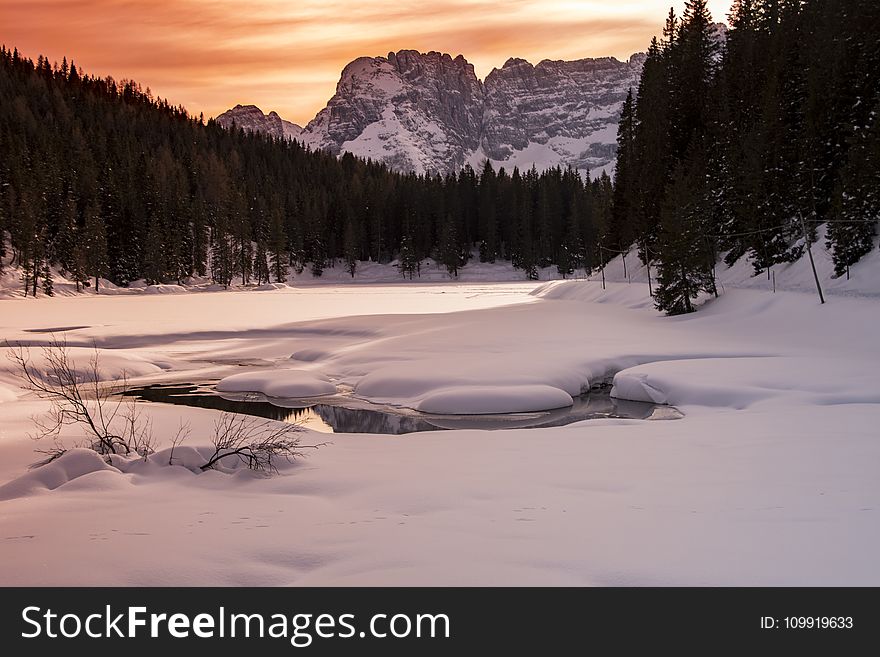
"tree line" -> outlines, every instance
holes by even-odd
[[[849,275],[849,267],[872,249],[880,207],[880,5],[874,0],[736,0],[731,8],[727,38],[719,42],[705,0],[689,0],[680,19],[671,9],[661,38],[652,40],[638,90],[627,99],[620,120],[610,240],[621,251],[637,243],[642,262],[657,264],[659,284],[654,298],[658,308],[672,314],[692,311],[694,299],[702,293],[717,294],[714,271],[719,256],[729,265],[746,256],[759,274],[775,265],[796,260],[817,237],[816,227],[827,222],[827,240],[837,276]]]
[[[25,294],[52,293],[53,265],[82,287],[105,278],[122,286],[143,278],[149,283],[182,282],[196,275],[223,285],[285,281],[290,268],[320,276],[327,267],[341,266],[354,277],[360,261],[397,262],[402,277],[418,276],[423,259],[433,257],[454,276],[469,259],[509,261],[531,279],[541,267],[555,266],[564,277],[583,267],[588,273],[635,246],[642,262],[656,269],[655,305],[670,314],[692,311],[700,294],[717,294],[714,269],[720,257],[728,265],[747,257],[758,274],[799,258],[823,222],[838,277],[872,249],[880,207],[880,10],[875,0],[735,0],[725,38],[721,39],[704,0],[687,0],[681,19],[670,9],[662,35],[651,42],[638,88],[630,91],[621,113],[614,184],[606,174],[590,179],[570,169],[496,171],[490,163],[443,176],[394,173],[381,164],[346,154],[339,158],[290,142],[219,126],[156,97],[135,82],[86,75],[71,62],[34,61],[0,47],[0,262],[20,266]]]
[[[35,62],[3,47],[0,52],[0,142],[0,262],[20,266],[25,294],[52,294],[54,266],[80,286],[98,286],[102,278],[123,286],[144,278],[148,283],[183,282],[193,276],[208,277],[223,285],[284,281],[290,268],[320,276],[328,266],[342,266],[355,277],[359,261],[398,262],[402,276],[417,277],[423,259],[434,256],[453,276],[473,256],[485,262],[508,259],[529,278],[536,278],[538,268],[555,265],[564,276],[581,267],[594,268],[602,262],[599,241],[610,223],[612,184],[607,174],[590,181],[571,169],[495,171],[488,161],[479,173],[469,167],[449,176],[394,173],[381,163],[309,150],[300,144],[222,127],[159,99],[133,81],[88,76],[72,62],[52,63],[40,55]]]

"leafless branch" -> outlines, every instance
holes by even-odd
[[[45,364],[42,369],[33,363],[29,347],[5,343],[10,350],[9,357],[27,390],[50,402],[50,409],[44,417],[34,417],[37,433],[31,436],[35,441],[50,438],[56,441],[63,427],[70,425],[82,425],[87,431],[91,448],[103,455],[136,453],[145,456],[154,451],[150,422],[141,419],[133,399],[127,399],[121,394],[128,388],[125,374],[108,383],[101,383],[98,351],[96,346],[87,366],[82,373],[77,370],[65,339],[53,336],[51,342],[41,350]],[[125,430],[117,434],[112,428],[120,423]]]
[[[173,465],[174,452],[177,447],[187,439],[188,439],[191,433],[191,427],[189,422],[183,422],[181,419],[181,423],[175,435],[171,440],[171,448],[169,454],[169,465]]]
[[[212,441],[215,449],[213,454],[201,468],[203,471],[214,468],[225,457],[236,457],[250,469],[267,473],[276,473],[278,461],[282,459],[289,462],[304,455],[304,449],[316,449],[327,444],[302,445],[298,435],[302,430],[302,426],[267,420],[259,420],[240,415],[225,413],[215,422],[214,437]]]
[[[45,364],[42,369],[33,363],[28,346],[6,344],[10,351],[9,357],[26,388],[51,403],[47,416],[33,418],[38,432],[32,436],[35,440],[52,439],[53,447],[36,450],[47,456],[33,467],[49,463],[65,453],[66,448],[59,439],[60,430],[69,425],[82,425],[88,433],[83,445],[107,457],[115,454],[148,456],[155,452],[151,421],[141,418],[135,399],[122,394],[128,389],[125,374],[109,382],[100,381],[99,353],[96,346],[87,366],[81,373],[76,367],[66,341],[53,336],[52,341],[41,350]],[[303,429],[300,425],[253,418],[224,412],[215,424],[213,440],[214,452],[201,467],[202,471],[215,468],[226,457],[236,458],[249,469],[266,473],[276,473],[279,460],[290,462],[304,455],[304,450],[318,448],[326,444],[302,445],[298,434]],[[173,462],[175,448],[188,438],[191,432],[190,424],[182,422],[171,442],[169,465]]]
[[[69,450],[60,443],[56,441],[52,447],[36,449],[36,452],[43,455],[43,457],[29,466],[30,469],[34,469],[50,463],[64,455]]]

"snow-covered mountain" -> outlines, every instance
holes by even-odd
[[[558,165],[594,170],[612,168],[616,149],[616,131],[621,107],[629,88],[636,88],[645,57],[638,53],[624,63],[612,57],[571,61],[543,61],[535,65],[521,59],[509,59],[501,69],[495,69],[481,82],[470,63],[461,55],[454,58],[445,53],[402,50],[384,57],[359,57],[344,68],[335,93],[323,110],[298,134],[288,135],[313,147],[337,153],[346,152],[384,162],[398,171],[453,172],[468,163],[476,167],[487,157],[497,165],[545,168]],[[221,115],[226,126],[234,118],[237,125],[278,135],[282,120],[273,113],[267,116],[253,106],[239,106]]]
[[[305,128],[303,138],[309,145],[336,153],[344,151],[385,162],[394,169],[405,171],[447,171],[459,169],[480,146],[484,106],[483,84],[476,77],[473,67],[461,55],[455,58],[434,51],[424,54],[411,50],[401,50],[386,57],[358,58],[344,68],[334,96]]]
[[[294,123],[282,119],[276,112],[272,111],[267,115],[254,105],[243,105],[239,104],[216,117],[216,122],[228,130],[233,124],[247,131],[253,131],[268,134],[276,138],[295,139],[302,139],[302,127]]]
[[[528,168],[535,164],[539,169],[557,165],[570,165],[578,169],[608,168],[615,158],[617,126],[622,105],[629,89],[637,87],[645,57],[636,53],[625,63],[611,57],[570,61],[545,60],[534,66],[523,59],[509,59],[501,69],[493,69],[484,82],[485,95],[480,156],[487,157],[494,162]]]

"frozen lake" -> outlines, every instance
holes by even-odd
[[[876,339],[880,305],[875,298],[832,298],[821,307],[812,295],[733,289],[691,316],[667,318],[654,311],[645,285],[575,281],[564,283],[333,285],[265,291],[23,299],[0,301],[0,332],[9,342],[30,345],[36,363],[53,334],[64,336],[78,369],[97,355],[103,381],[126,375],[131,386],[177,385],[187,404],[140,403],[161,451],[184,423],[190,430],[185,449],[210,448],[220,403],[249,413],[260,407],[282,419],[311,418],[311,428],[335,430],[332,438],[305,427],[302,444],[324,444],[270,477],[209,471],[200,475],[156,457],[126,472],[93,458],[28,470],[36,459],[32,417],[44,414],[49,404],[25,393],[9,368],[0,373],[0,541],[5,557],[0,577],[8,585],[367,585],[875,585],[880,582],[877,464],[880,460],[880,344]],[[188,383],[223,381],[275,390],[332,391],[285,409],[245,392],[220,398]],[[618,396],[683,411],[675,422],[645,421],[604,395],[581,393],[613,380]],[[488,431],[469,428],[495,419],[473,414],[500,404],[515,407]],[[446,429],[387,435],[388,424],[411,422]],[[60,437],[70,446],[83,440],[82,429],[70,425]],[[595,419],[555,426],[581,411]],[[567,397],[570,410],[542,410]],[[353,399],[369,401],[369,418]]]

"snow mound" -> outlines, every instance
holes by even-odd
[[[94,379],[93,362],[97,355],[98,365],[98,378],[102,381],[113,381],[157,374],[164,371],[163,367],[150,359],[151,354],[137,354],[120,350],[88,347],[68,346],[67,350],[69,362],[78,382],[90,382]],[[46,381],[51,379],[51,369],[45,354],[40,347],[32,347],[29,354],[31,371],[39,378]],[[0,389],[0,402],[4,397],[4,392]],[[12,384],[13,378],[5,383]],[[0,364],[0,373],[4,368]]]
[[[759,386],[755,380],[770,367],[783,366],[788,359],[768,358],[700,358],[675,361],[661,361],[638,366],[624,370],[615,375],[611,394],[614,398],[660,404],[691,405],[740,409],[745,408],[758,401],[772,397],[779,392],[779,386]],[[780,386],[786,385],[781,381]]]
[[[307,348],[298,351],[292,354],[289,359],[292,360],[296,360],[306,362],[312,362],[324,359],[329,357],[331,353],[325,350],[311,348]]]
[[[85,448],[73,448],[48,464],[42,465],[0,487],[0,500],[29,497],[42,492],[53,491],[63,486],[66,491],[87,491],[91,492],[119,490],[128,484],[129,479],[120,475],[150,476],[154,480],[163,477],[174,477],[185,471],[196,474],[203,474],[202,467],[214,454],[214,447],[198,447],[178,446],[174,448],[166,448],[148,456],[115,454],[105,458],[93,450]],[[246,478],[260,477],[259,473],[248,470],[244,461],[235,455],[227,455],[216,462],[210,470]]]
[[[608,304],[636,310],[653,308],[653,300],[647,293],[647,288],[639,285],[609,286],[606,290],[595,281],[587,280],[570,280],[566,281],[550,281],[535,288],[530,294],[535,297],[546,300],[575,301]]]
[[[318,373],[309,371],[288,369],[284,370],[258,371],[232,375],[221,380],[217,386],[217,390],[223,392],[259,392],[271,397],[290,398],[301,398],[331,395],[336,394],[336,386],[326,377]]]
[[[658,382],[651,380],[648,373],[636,371],[624,371],[615,375],[611,393],[612,397],[619,399],[660,404],[668,404],[668,395]]]
[[[175,294],[186,293],[187,289],[180,285],[160,284],[155,285],[149,285],[143,288],[143,294]]]
[[[550,385],[518,385],[516,386],[468,386],[442,389],[428,394],[415,406],[417,410],[429,413],[467,415],[529,412],[555,409],[571,406],[573,402],[572,397],[566,392]]]
[[[275,283],[270,283],[262,284],[253,288],[256,291],[270,291],[284,289],[288,289],[289,287],[286,283],[277,282]]]
[[[663,360],[625,369],[615,375],[611,395],[619,399],[685,406],[690,405],[720,408],[744,409],[759,403],[773,403],[786,399],[814,405],[832,405],[848,403],[880,403],[880,375],[871,368],[859,368],[853,361],[816,357],[732,357],[728,358],[694,358],[678,360]]]
[[[54,490],[74,480],[89,474],[102,471],[120,472],[117,469],[107,464],[99,454],[92,450],[83,448],[76,448],[70,450],[49,464],[37,468],[19,477],[0,487],[0,501],[29,496],[42,491]]]
[[[226,455],[218,461],[207,472],[201,469],[214,455],[214,446],[180,446],[162,449],[144,458],[139,456],[115,455],[111,458],[115,466],[123,473],[141,476],[158,477],[179,476],[183,468],[194,474],[215,471],[227,474],[234,474],[246,477],[260,477],[260,473],[248,470],[244,460],[234,455]]]

